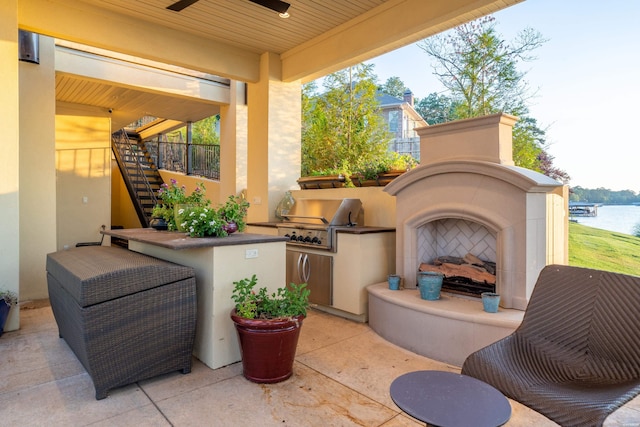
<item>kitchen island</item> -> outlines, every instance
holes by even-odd
[[[229,315],[234,305],[231,297],[234,281],[249,278],[255,273],[258,278],[258,287],[267,287],[270,293],[285,284],[286,248],[286,238],[270,235],[247,233],[235,233],[225,237],[192,238],[181,232],[158,231],[151,228],[129,229],[105,230],[104,234],[128,241],[129,250],[144,254],[194,268],[196,276],[197,296],[197,319],[194,355],[209,367],[214,369],[242,360],[234,326]]]

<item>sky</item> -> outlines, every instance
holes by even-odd
[[[571,177],[570,185],[586,188],[602,188],[640,192],[640,130],[637,126],[640,100],[640,0],[528,0],[494,14],[497,32],[505,41],[512,41],[519,31],[529,27],[540,32],[547,42],[533,52],[537,60],[521,64],[521,70],[526,72],[525,80],[536,95],[530,102],[530,114],[546,132],[547,150],[554,158],[554,165],[566,171]],[[433,75],[432,65],[426,53],[413,44],[368,61],[374,64],[379,83],[384,83],[389,77],[398,76],[417,98],[423,98],[434,92],[442,92],[444,88]]]

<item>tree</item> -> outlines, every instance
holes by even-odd
[[[350,172],[384,155],[391,136],[382,117],[379,113],[379,104],[376,97],[377,87],[376,82],[377,78],[373,72],[373,65],[361,64],[329,75],[324,80],[325,92],[317,96],[315,84],[308,84],[303,87],[302,100],[302,176],[321,172],[336,171]]]
[[[448,122],[456,119],[455,113],[456,105],[452,98],[445,95],[440,95],[434,92],[430,94],[426,97],[418,100],[415,105],[416,111],[426,120],[429,125]]]
[[[214,115],[193,123],[192,124],[192,138],[191,142],[195,144],[201,144],[220,145],[220,140],[218,130],[219,115]],[[183,141],[186,141],[187,126],[179,129]]]
[[[402,99],[407,89],[404,83],[398,76],[394,76],[388,78],[384,84],[379,88],[380,91],[397,98]]]
[[[457,27],[452,32],[426,39],[418,43],[419,47],[435,60],[434,73],[442,84],[451,92],[453,98],[457,101],[457,117],[461,119],[491,114],[501,111],[510,114],[519,115],[526,109],[525,102],[529,95],[523,72],[517,70],[518,61],[529,61],[536,58],[529,54],[545,42],[540,33],[528,28],[519,33],[513,44],[506,44],[496,32],[494,18],[489,16]]]
[[[539,32],[527,28],[519,33],[514,42],[510,44],[501,39],[495,28],[494,18],[489,16],[460,26],[447,34],[426,39],[418,43],[419,47],[435,60],[434,74],[449,92],[450,96],[432,94],[418,104],[418,110],[429,124],[440,123],[450,120],[462,119],[502,112],[520,117],[513,129],[513,158],[516,165],[538,171],[565,183],[569,181],[569,174],[553,166],[553,157],[546,152],[545,131],[540,128],[534,118],[529,117],[527,103],[530,96],[524,73],[518,70],[518,62],[536,59],[531,53],[546,41]]]

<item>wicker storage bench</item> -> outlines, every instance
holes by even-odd
[[[64,338],[90,375],[95,387],[96,399],[103,399],[111,389],[172,371],[190,372],[196,321],[196,289],[193,269],[120,248],[107,246],[87,246],[48,254],[46,263],[48,287],[51,307],[59,329],[60,337]]]

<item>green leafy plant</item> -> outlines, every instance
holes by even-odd
[[[228,235],[225,229],[227,223],[221,216],[219,211],[209,206],[196,206],[178,209],[178,219],[182,228],[186,230],[191,237],[203,237],[208,236],[219,237],[223,237]]]
[[[17,294],[15,292],[7,290],[0,289],[0,300],[4,300],[4,302],[8,305],[13,305],[17,304],[18,300]]]
[[[308,299],[310,292],[307,288],[307,284],[305,283],[298,285],[292,283],[288,286],[278,288],[276,292],[269,294],[266,287],[261,288],[256,292],[254,289],[257,284],[257,278],[255,274],[251,278],[247,278],[234,282],[234,287],[232,295],[232,299],[235,303],[236,314],[241,317],[249,319],[266,319],[287,318],[302,315],[306,316],[306,311],[309,305]]]
[[[226,202],[217,210],[221,218],[228,223],[232,222],[236,224],[238,228],[238,231],[244,231],[246,224],[245,220],[250,204],[243,198],[230,195]]]
[[[177,210],[177,216],[181,229],[184,229],[192,237],[204,237],[208,236],[219,237],[224,237],[228,235],[229,223],[235,223],[239,232],[246,228],[245,216],[250,205],[245,199],[231,195],[224,204],[222,204],[215,208],[209,205],[201,206],[186,206]]]
[[[206,190],[204,183],[200,183],[191,194],[187,195],[185,185],[179,186],[177,180],[171,179],[169,184],[163,183],[158,191],[158,198],[163,202],[156,205],[152,211],[152,217],[164,218],[168,225],[168,230],[177,230],[175,219],[175,213],[174,209],[176,205],[183,204],[189,204],[203,206],[207,206],[210,202],[206,197]]]

